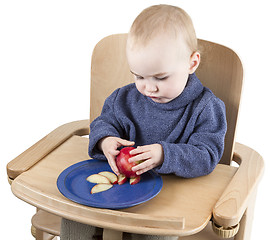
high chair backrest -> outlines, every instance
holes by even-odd
[[[224,101],[226,109],[228,128],[225,140],[225,148],[223,156],[220,163],[226,164],[230,164],[232,156],[234,141],[238,113],[242,86],[243,72],[241,61],[235,52],[224,46],[203,40],[199,40],[199,47],[201,54],[201,63],[196,72],[196,74],[204,85],[212,90],[214,94]],[[100,113],[105,100],[115,89],[133,82],[133,77],[130,71],[126,58],[126,44],[127,34],[115,34],[107,37],[101,40],[95,47],[92,55],[91,72],[90,110],[90,121],[92,122]]]

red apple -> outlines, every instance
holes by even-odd
[[[99,172],[98,174],[104,176],[108,178],[112,184],[117,184],[118,180],[117,175],[114,174],[114,173],[107,171],[101,171],[103,172]]]
[[[110,182],[110,181],[107,177],[97,174],[93,174],[89,176],[88,176],[86,180],[92,183],[105,183],[109,184]]]
[[[127,178],[124,174],[120,174],[118,177],[118,184],[120,185],[124,184],[127,180]]]
[[[139,176],[133,177],[130,178],[130,185],[134,185],[138,183],[138,181],[139,183],[141,179],[140,174]]]
[[[112,186],[113,188],[113,185],[109,183],[100,183],[96,185],[91,189],[91,194],[92,194],[105,191],[111,188]]]
[[[133,163],[129,163],[128,159],[135,155],[131,155],[130,152],[132,150],[136,148],[132,147],[126,147],[121,149],[119,154],[116,157],[116,162],[117,168],[118,168],[120,173],[124,174],[124,175],[129,178],[138,176],[137,175],[136,172],[132,171],[132,167],[136,166],[139,163],[131,162]]]

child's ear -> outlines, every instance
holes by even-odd
[[[195,72],[198,67],[200,63],[200,53],[196,51],[197,52],[192,53],[192,55],[190,57],[190,63],[189,74],[191,74]]]

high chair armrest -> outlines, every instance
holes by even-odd
[[[7,164],[7,174],[10,179],[15,179],[17,176],[31,168],[31,167],[42,159],[60,145],[68,139],[74,135],[82,136],[84,135],[88,135],[90,130],[89,129],[89,124],[90,124],[89,120],[79,120],[81,121],[76,121],[65,124],[57,128],[50,133],[32,146],[17,157],[13,160]]]
[[[254,150],[246,146],[236,142],[234,150],[233,160],[239,164],[239,168],[235,174],[231,181],[221,196],[215,206],[213,210],[213,217],[215,222],[219,225],[225,227],[230,227],[235,225],[239,223],[252,198],[254,192],[256,192],[257,186],[259,181],[262,176],[264,168],[264,163],[262,157]]]

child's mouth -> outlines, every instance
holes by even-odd
[[[160,97],[150,96],[148,97],[150,98],[155,102],[160,102],[161,100],[161,98]]]

